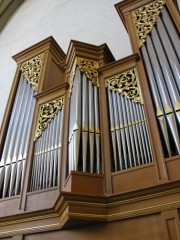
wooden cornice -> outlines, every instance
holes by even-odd
[[[112,70],[117,67],[118,67],[122,68],[117,71],[122,71],[120,70],[124,67],[122,66],[126,66],[127,68],[127,66],[136,62],[137,62],[137,59],[138,61],[140,57],[139,56],[136,52],[135,54],[130,55],[121,59],[110,63],[105,65],[105,66],[99,68],[98,71],[100,73],[106,73],[110,71],[111,70]]]
[[[119,3],[115,4],[115,7],[124,25],[127,31],[126,18],[126,14],[136,9],[137,8],[138,8],[151,2],[153,1],[151,0],[125,0]]]
[[[66,82],[61,84],[60,84],[54,87],[44,91],[40,93],[35,96],[35,99],[39,99],[43,97],[49,95],[47,94],[51,94],[57,91],[60,91],[62,89],[68,89],[69,88],[69,84]]]
[[[115,7],[127,31],[126,15],[134,10],[150,3],[154,1],[152,0],[125,0],[119,3],[115,4]],[[178,8],[172,0],[163,0],[163,1],[167,6],[169,10],[169,11],[173,13],[172,16],[174,18],[175,24],[176,24],[178,29],[180,29],[179,16]]]
[[[99,46],[94,45],[77,41],[73,40],[71,40],[67,53],[67,55],[64,67],[67,69],[71,69],[73,63],[76,57],[80,57],[82,58],[94,60],[99,62],[100,67],[110,62],[115,61],[114,57],[111,52],[106,43]]]
[[[65,192],[61,192],[53,206],[45,210],[36,211],[28,213],[19,213],[18,215],[0,219],[0,237],[4,237],[13,236],[19,234],[24,234],[47,231],[61,229],[65,229],[71,227],[94,224],[96,223],[112,221],[156,213],[173,208],[180,208],[180,181],[177,181],[150,187],[145,189],[141,189],[129,192],[126,192],[114,195],[104,196],[89,196],[75,193]]]
[[[58,44],[52,36],[49,37],[32,46],[28,48],[13,56],[13,59],[17,62],[15,63],[20,64],[44,52],[49,50],[50,52],[54,53],[54,54],[59,62],[63,62],[64,61],[66,56],[65,54]]]

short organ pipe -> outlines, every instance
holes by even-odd
[[[47,128],[43,131],[41,136],[36,140],[34,148],[34,156],[32,170],[31,178],[30,191],[34,191],[48,188],[57,186],[59,177],[59,166],[61,147],[62,127],[63,105],[62,107],[55,115],[48,124]]]
[[[152,155],[149,138],[146,125],[146,121],[144,117],[143,106],[142,104],[134,102],[135,101],[131,100],[119,93],[115,90],[107,89],[109,110],[110,128],[112,132],[111,133],[112,150],[113,160],[115,164],[113,171],[116,171],[134,167],[152,162]]]

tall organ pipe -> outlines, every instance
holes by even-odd
[[[159,94],[156,82],[149,58],[147,52],[145,45],[142,48],[142,53],[144,61],[149,79],[149,83],[151,88],[156,111],[157,118],[159,122],[159,124],[163,137],[168,153],[169,156],[171,156],[171,151],[169,139],[168,133],[167,126],[164,115],[164,112]]]
[[[179,37],[170,16],[165,7],[164,7],[157,21],[150,34],[147,38],[145,43],[141,50],[147,73],[155,107],[157,110],[157,117],[163,138],[166,146],[167,152],[165,155],[172,156],[170,155],[180,154],[180,141],[178,131],[180,120],[180,116],[179,112],[180,108],[180,101],[179,94],[180,84],[179,80],[180,76],[180,70],[179,59],[180,55],[179,46]],[[171,143],[169,140],[171,137]]]
[[[68,158],[69,174],[72,170],[75,171],[79,171],[95,173],[100,173],[101,171],[100,141],[99,110],[98,87],[87,77],[85,73],[81,72],[77,66],[75,74],[70,102],[69,132],[69,141],[68,152],[69,154]]]
[[[95,127],[94,118],[94,101],[93,86],[92,81],[88,81],[89,93],[89,140],[90,156],[90,172],[93,173],[94,165],[94,143],[95,135],[94,131]]]
[[[158,18],[157,23],[157,30],[161,39],[162,43],[168,59],[168,61],[171,67],[173,74],[174,77],[177,85],[178,87],[179,92],[180,90],[180,67],[179,63],[178,58],[175,52],[172,44],[168,34],[162,21],[161,18]]]
[[[34,93],[32,86],[26,80],[22,73],[21,75],[16,94],[8,127],[5,139],[5,142],[2,151],[0,165],[0,189],[1,197],[6,197],[19,194],[21,190],[21,186],[23,179],[24,170],[25,162],[27,154],[29,139],[30,132],[33,114],[35,105]]]
[[[180,61],[180,50],[179,43],[180,45],[180,40],[178,32],[177,32],[173,22],[170,15],[169,14],[166,8],[167,7],[164,7],[161,12],[162,16],[162,20],[170,38],[172,42],[174,48],[176,52],[178,58]]]
[[[171,71],[170,67],[164,52],[163,49],[162,45],[156,30],[154,27],[151,32],[152,36],[152,40],[155,48],[156,49],[156,53],[158,57],[161,67],[164,73],[164,78],[168,87],[168,88],[170,95],[171,100],[173,104],[174,109],[176,110],[176,107],[179,101],[180,101],[178,92],[173,75]]]

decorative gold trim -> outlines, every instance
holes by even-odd
[[[169,206],[172,207],[172,205],[180,206],[180,201],[174,201],[176,202],[172,202],[163,204],[155,205],[148,207],[135,209],[133,210],[125,211],[117,213],[111,214],[100,214],[82,213],[76,213],[70,212],[66,214],[70,217],[85,218],[92,219],[96,218],[105,219],[109,221],[112,219],[116,218],[114,217],[118,217],[122,216],[127,217],[131,214],[138,212],[138,213],[146,211],[149,211],[143,214],[145,215],[152,212],[150,211],[156,209],[160,211],[163,211],[160,209],[165,209]]]
[[[3,237],[11,235],[9,234],[19,233],[19,234],[23,232],[24,234],[29,232],[34,233],[39,231],[43,231],[51,230],[60,229],[63,224],[61,223],[65,223],[70,217],[74,218],[83,219],[87,219],[91,220],[92,219],[98,219],[104,221],[112,221],[115,219],[121,219],[134,216],[134,213],[142,213],[145,215],[155,212],[159,212],[163,210],[168,208],[172,208],[172,206],[176,206],[178,208],[180,205],[180,201],[177,201],[173,202],[167,203],[156,205],[155,205],[148,207],[135,209],[127,211],[119,212],[111,214],[100,214],[82,213],[78,213],[70,212],[66,213],[59,223],[57,223],[28,228],[25,228],[3,232],[0,233],[0,237]]]
[[[5,222],[1,222],[0,224],[0,227],[5,226],[7,226],[15,224],[24,223],[33,221],[42,220],[46,219],[59,217],[59,214],[57,213],[54,213],[50,214],[38,216],[26,218],[24,218],[16,220],[12,221],[14,220],[7,222],[9,221]]]
[[[76,67],[87,76],[87,78],[91,80],[93,84],[99,87],[98,76],[98,70],[97,72],[98,66],[98,62],[90,59],[86,59],[78,57],[76,57],[71,71],[70,78],[70,94],[71,94],[73,86],[75,74]]]
[[[164,4],[163,0],[155,0],[157,1],[153,1],[153,2],[139,8],[132,12],[132,17],[135,28],[136,35],[138,42],[139,48],[142,47],[148,35],[151,31],[157,19]]]
[[[92,207],[92,206],[96,207],[100,207],[104,208],[111,207],[120,206],[122,205],[136,202],[150,199],[164,196],[177,193],[180,193],[180,188],[175,189],[171,190],[170,190],[158,193],[157,193],[146,195],[139,197],[129,199],[125,200],[118,201],[110,203],[96,203],[76,201],[67,201],[65,202],[69,205],[72,204],[77,206],[81,206]]]
[[[59,223],[53,223],[55,224],[44,225],[35,227],[25,228],[14,230],[3,232],[0,233],[0,237],[8,237],[13,234],[13,236],[15,236],[14,234],[19,235],[23,233],[23,234],[34,233],[48,231],[49,229],[49,231],[61,229],[61,227]]]
[[[36,128],[34,141],[35,141],[42,135],[42,131],[44,131],[47,127],[49,122],[54,118],[58,111],[62,109],[62,107],[64,104],[64,97],[60,97],[53,100],[47,102],[39,106],[39,115]]]
[[[138,81],[138,77],[135,68],[128,70],[119,74],[113,76],[106,80],[106,87],[107,87],[111,90],[118,92],[118,93],[123,95],[130,99],[134,100],[134,102],[143,104],[142,103],[142,101],[140,89]]]
[[[37,56],[23,63],[22,62],[21,69],[20,69],[24,75],[26,79],[34,89],[36,92],[38,89],[38,87],[40,75],[43,61],[44,55],[45,54],[41,54]]]
[[[111,132],[122,129],[135,125],[141,123],[146,122],[146,119],[144,119],[134,122],[130,122],[124,125],[121,124],[119,128],[119,126],[114,127],[116,128],[111,128],[110,130]]]
[[[45,215],[37,216],[28,218],[24,218],[16,220],[13,221],[13,220],[5,222],[1,222],[0,225],[0,227],[10,225],[16,224],[33,221],[46,219],[51,218],[59,217],[64,211],[68,205],[82,206],[87,207],[97,207],[106,208],[124,205],[125,204],[134,203],[136,202],[150,199],[164,196],[177,193],[180,193],[180,188],[178,188],[176,189],[170,190],[158,193],[151,194],[139,197],[129,199],[125,200],[118,201],[110,203],[99,203],[95,202],[95,203],[90,202],[74,201],[68,201],[64,202],[63,206],[61,207],[59,212],[57,213],[53,213]],[[63,198],[57,206],[56,205],[55,211],[58,211],[58,209],[64,200]],[[163,206],[161,205],[156,205],[159,206]],[[170,204],[172,203],[168,203],[166,204]],[[147,208],[151,208],[153,207],[149,207]],[[178,203],[180,203],[179,200]]]

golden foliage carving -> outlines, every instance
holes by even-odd
[[[43,131],[47,128],[48,124],[55,116],[58,112],[58,111],[62,109],[62,107],[64,104],[64,98],[60,97],[60,98],[55,99],[47,102],[41,105],[40,104],[39,111],[39,115],[37,124],[36,129],[34,141],[35,141],[42,135],[42,131]]]
[[[106,87],[107,87],[111,90],[118,92],[120,94],[124,95],[128,98],[133,100],[136,102],[142,103],[141,98],[140,90],[138,82],[138,79],[135,68],[133,69],[131,69],[125,72],[123,72],[110,78],[106,80]]]
[[[85,74],[89,80],[90,79],[94,85],[99,86],[98,79],[98,70],[97,72],[98,66],[98,62],[93,60],[76,57],[78,58],[76,58],[71,71],[70,80],[70,93],[71,93],[73,85],[75,74],[76,67],[78,67],[81,72],[85,73]]]
[[[24,75],[26,79],[34,89],[36,91],[38,90],[38,86],[40,75],[43,59],[44,54],[41,54],[21,64],[21,70]]]
[[[142,47],[148,34],[150,33],[159,15],[164,3],[163,0],[156,0],[151,3],[141,7],[138,9],[132,12],[132,17],[134,25],[139,47]]]

